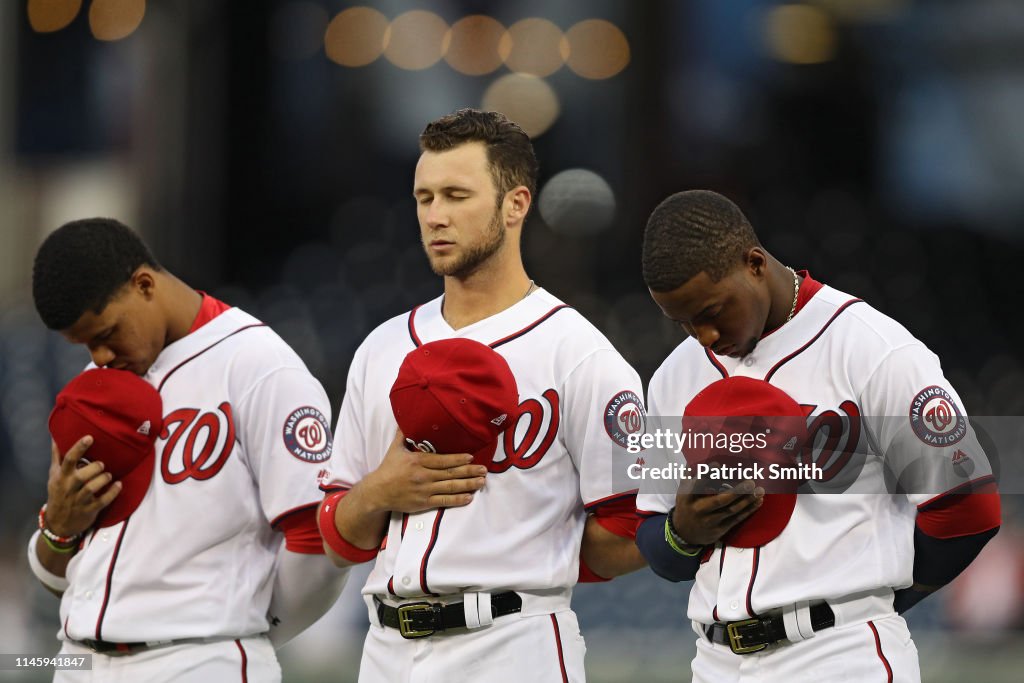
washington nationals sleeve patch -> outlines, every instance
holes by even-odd
[[[306,406],[294,410],[285,421],[283,429],[283,437],[286,448],[293,456],[301,460],[312,463],[321,463],[326,461],[330,458],[332,451],[332,438],[329,424],[323,413],[314,407]]]
[[[645,430],[646,414],[642,401],[633,391],[623,390],[616,394],[608,403],[604,412],[604,422],[606,431],[611,439],[624,448],[628,446],[628,435],[636,433],[641,433]]]
[[[967,427],[966,419],[949,392],[941,387],[933,385],[922,390],[912,399],[909,416],[911,424],[915,433],[921,441],[931,446],[940,447],[952,445],[960,441],[966,435]]]

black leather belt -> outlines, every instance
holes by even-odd
[[[786,639],[785,627],[782,614],[725,623],[713,623],[705,628],[705,635],[714,643],[728,645],[734,654],[748,654],[760,651],[773,644]],[[812,629],[816,632],[834,626],[835,622],[834,612],[827,603],[819,603],[809,607]]]
[[[123,643],[98,640],[87,640],[73,641],[92,650],[96,653],[109,655],[113,656],[133,654],[148,649],[149,644],[145,642],[139,642]]]
[[[423,601],[404,604],[397,607],[386,605],[374,596],[380,623],[385,626],[398,629],[405,639],[415,639],[429,636],[437,632],[466,627],[464,603],[460,602],[445,605]],[[511,591],[493,595],[491,599],[491,613],[494,618],[520,612],[522,605],[522,598],[516,593]]]
[[[87,639],[70,641],[91,650],[95,653],[111,656],[121,656],[134,654],[153,648],[189,644],[204,644],[226,640],[233,640],[232,636],[215,636],[211,637],[201,637],[149,642],[115,642]]]

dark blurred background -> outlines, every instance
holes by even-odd
[[[42,237],[66,220],[92,215],[114,216],[140,230],[164,265],[188,282],[264,319],[295,348],[339,405],[352,352],[374,326],[441,292],[422,255],[410,189],[419,132],[428,120],[464,106],[503,110],[532,134],[541,164],[541,188],[524,238],[528,273],[590,318],[647,380],[681,336],[650,301],[639,273],[640,242],[647,214],[667,194],[689,188],[714,188],[741,204],[772,254],[896,318],[938,354],[971,415],[1024,415],[1019,266],[1024,258],[1024,3],[1014,0],[697,0],[431,1],[391,0],[362,5],[331,0],[8,0],[0,4],[0,561],[0,635],[8,652],[55,652],[56,601],[33,584],[23,555],[45,489],[48,447],[45,423],[54,394],[88,359],[39,323],[29,297],[31,259]],[[927,680],[1019,680],[1024,612],[1024,557],[1018,501],[1006,499],[1007,524],[966,576],[909,614]],[[668,585],[646,572],[607,585],[579,587],[575,602],[589,645],[590,680],[685,680],[694,637],[684,619],[687,586]],[[356,576],[337,610],[282,653],[287,680],[354,679],[364,620]]]

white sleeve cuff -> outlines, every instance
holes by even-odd
[[[44,567],[38,557],[36,547],[42,531],[37,530],[32,536],[28,545],[27,552],[29,565],[33,573],[39,581],[49,588],[57,592],[62,593],[68,589],[69,585],[69,581],[64,577],[52,573]]]
[[[322,617],[336,602],[346,583],[350,567],[338,569],[325,555],[295,553],[285,550],[282,544],[268,615],[270,626],[268,634],[271,642],[277,650]]]

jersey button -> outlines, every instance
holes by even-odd
[[[417,522],[416,521],[415,528],[417,531],[422,530],[424,527],[424,523],[421,521]]]
[[[105,542],[108,540],[109,536],[108,532],[103,532],[100,537],[101,541]]]
[[[738,609],[738,602],[735,601],[730,604],[731,609]]]
[[[748,367],[754,365],[755,361],[756,360],[752,357],[748,356],[744,361],[744,365]]]
[[[92,591],[86,591],[84,595],[85,598],[87,599],[91,599],[93,594]]]
[[[737,548],[735,549],[738,554],[742,554],[744,550],[743,548]]]
[[[401,582],[404,586],[408,586],[411,582],[411,578],[407,576],[402,578]]]

